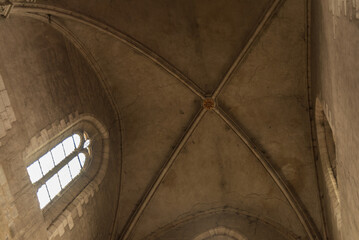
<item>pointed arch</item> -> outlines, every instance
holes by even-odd
[[[238,240],[247,240],[247,238],[235,231],[222,226],[221,226],[209,230],[201,234],[194,238],[194,240],[209,240],[214,237],[219,236],[225,236],[229,238],[229,239]]]

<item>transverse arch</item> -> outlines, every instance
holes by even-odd
[[[235,231],[222,226],[212,229],[211,229],[201,234],[194,238],[194,240],[239,240],[246,240],[248,239]]]

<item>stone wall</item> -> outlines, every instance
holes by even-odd
[[[0,74],[0,139],[5,136],[6,136],[6,131],[12,128],[12,124],[16,119],[13,109],[10,102],[9,97],[2,78]],[[1,147],[1,143],[0,141],[0,145]]]
[[[338,193],[340,200],[340,206],[342,222],[341,236],[337,234],[328,237],[328,239],[359,239],[359,233],[359,154],[358,148],[359,140],[359,111],[358,113],[359,99],[358,91],[359,89],[358,73],[359,65],[358,57],[359,49],[359,22],[358,17],[359,1],[354,1],[323,0],[321,1],[312,1],[312,17],[311,21],[312,33],[312,71],[313,93],[313,102],[317,99],[320,101],[333,132],[336,149]],[[335,216],[331,215],[327,221],[328,223],[335,222]],[[325,209],[326,213],[334,212],[333,209]],[[328,233],[337,231],[335,229],[329,229]],[[340,226],[335,225],[331,228],[340,228]],[[321,183],[325,182],[323,178]]]
[[[0,239],[9,240],[14,234],[12,227],[13,229],[14,220],[18,215],[18,213],[16,207],[13,203],[13,197],[10,191],[8,183],[3,169],[1,165],[0,166],[0,207],[1,205],[0,212]]]
[[[60,34],[48,25],[25,17],[10,16],[9,18],[0,21],[0,75],[0,143],[0,239],[51,239],[107,239],[111,232],[116,211],[119,181],[119,149],[120,142],[117,116],[110,102],[106,93],[96,75],[76,48]],[[36,194],[37,189],[32,185],[26,170],[28,164],[24,160],[27,151],[34,143],[43,141],[55,128],[60,129],[62,125],[66,126],[71,120],[68,116],[76,117],[76,112],[93,116],[103,125],[110,134],[109,139],[109,149],[104,150],[109,157],[108,166],[103,180],[94,191],[86,191],[80,201],[81,205],[80,214],[59,215],[58,219],[49,225],[44,218],[44,214],[40,209]],[[63,216],[71,216],[71,218],[63,219]]]

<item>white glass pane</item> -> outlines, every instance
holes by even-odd
[[[27,168],[28,173],[30,177],[31,182],[34,183],[43,177],[40,167],[39,163],[40,162],[36,161],[33,163],[28,167]]]
[[[84,144],[84,148],[87,148],[90,144],[90,140],[89,139],[85,141]]]
[[[74,140],[73,139],[71,135],[70,137],[66,138],[62,143],[65,150],[66,156],[67,156],[75,150]]]
[[[51,150],[52,155],[56,166],[57,165],[65,158],[64,150],[61,143],[59,144]]]
[[[70,161],[68,165],[69,165],[72,177],[75,178],[80,172],[81,171],[81,167],[79,162],[78,157],[73,158],[71,161]]]
[[[75,134],[74,133],[73,138],[77,149],[79,146],[81,141],[81,137],[77,134]]]
[[[81,167],[83,167],[85,163],[86,159],[86,155],[83,153],[79,153],[79,155],[78,155],[81,165]]]
[[[54,165],[51,154],[49,151],[48,153],[47,153],[39,159],[39,162],[41,166],[42,171],[44,175],[50,171],[54,166]]]
[[[46,187],[45,183],[44,185],[43,185],[38,189],[37,194],[38,199],[40,204],[40,208],[43,209],[50,201],[50,200]]]
[[[52,199],[61,191],[61,188],[59,180],[57,174],[56,174],[50,178],[46,183],[50,196],[51,200]]]
[[[71,177],[68,165],[65,165],[58,173],[58,174],[62,188],[65,188],[68,183],[71,182],[72,178]]]

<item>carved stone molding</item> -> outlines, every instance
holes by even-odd
[[[213,109],[215,107],[215,103],[214,99],[210,98],[206,98],[203,102],[202,106],[206,109],[209,110]]]
[[[0,0],[0,16],[4,18],[7,18],[8,17],[10,13],[12,8],[13,8],[13,4],[11,2],[5,1],[7,2],[1,2]]]
[[[62,237],[61,236],[65,233],[66,229],[65,227],[67,226],[70,231],[74,226],[76,222],[75,218],[78,217],[78,218],[82,217],[83,213],[83,206],[88,203],[90,199],[94,197],[95,193],[99,191],[99,186],[103,180],[105,176],[107,170],[110,154],[109,133],[103,125],[95,118],[89,115],[84,114],[80,115],[75,114],[77,118],[73,119],[74,124],[81,121],[89,121],[96,127],[100,134],[103,141],[101,165],[96,176],[94,178],[81,192],[66,208],[56,219],[51,225],[48,229],[48,240],[54,239],[58,236]]]

